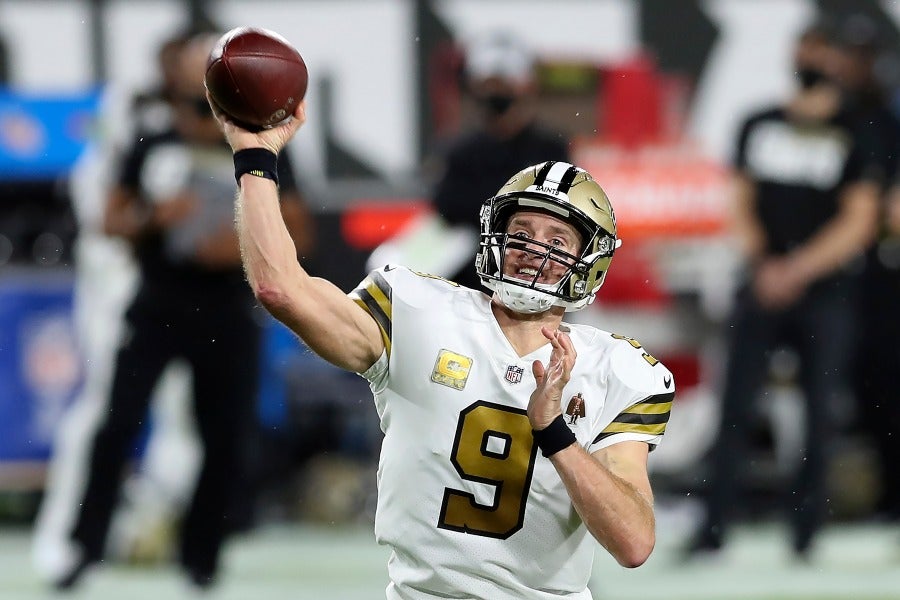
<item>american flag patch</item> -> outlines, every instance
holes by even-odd
[[[524,371],[524,369],[520,367],[513,365],[509,365],[505,375],[505,379],[510,383],[515,384],[521,382]]]

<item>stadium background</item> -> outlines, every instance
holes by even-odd
[[[848,434],[836,440],[831,496],[835,522],[813,564],[791,563],[780,525],[771,523],[780,484],[800,440],[790,353],[778,354],[767,404],[763,405],[747,520],[730,555],[715,565],[677,563],[677,549],[697,516],[692,497],[703,492],[705,462],[717,421],[716,384],[721,361],[721,329],[729,306],[736,263],[725,234],[727,166],[734,129],[747,111],[782,97],[791,89],[790,54],[795,35],[818,12],[864,11],[882,23],[896,49],[900,3],[892,1],[784,0],[330,0],[206,1],[126,0],[0,0],[3,90],[0,94],[0,521],[0,598],[41,598],[41,586],[28,561],[31,528],[47,477],[47,461],[58,423],[82,386],[86,369],[102,367],[84,364],[72,318],[75,172],[104,135],[114,135],[123,100],[154,82],[156,49],[164,38],[192,19],[209,16],[224,29],[246,24],[274,29],[296,44],[310,67],[309,122],[293,144],[298,174],[317,220],[319,243],[308,269],[348,289],[361,280],[371,250],[426,214],[433,152],[472,118],[472,108],[458,85],[465,44],[481,34],[502,29],[522,38],[538,53],[542,120],[573,137],[575,162],[589,169],[610,193],[625,241],[598,302],[577,318],[636,337],[675,372],[680,391],[666,441],[650,460],[660,508],[660,550],[646,567],[627,573],[600,556],[592,586],[598,598],[900,598],[900,533],[872,522],[873,456],[865,441]],[[347,443],[297,465],[291,485],[273,492],[263,524],[237,543],[220,597],[248,598],[251,588],[270,598],[371,598],[382,594],[386,553],[373,542],[367,507],[375,470]],[[373,415],[365,387],[310,358],[273,324],[267,365],[279,385],[261,393],[260,420],[289,435],[308,434],[310,413],[352,421],[357,440],[371,434]],[[84,598],[178,594],[175,576],[162,566],[122,567],[99,580]]]

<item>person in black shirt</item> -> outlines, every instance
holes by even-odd
[[[858,401],[860,406],[862,430],[873,442],[877,452],[880,493],[876,500],[875,511],[880,518],[895,522],[900,521],[900,474],[897,469],[900,459],[900,445],[896,442],[900,427],[900,398],[897,393],[897,375],[900,370],[900,321],[897,317],[897,310],[900,305],[900,171],[897,171],[886,198],[878,242],[868,254],[864,273],[863,296],[861,311],[862,323],[858,355]]]
[[[445,156],[443,172],[433,194],[433,206],[450,226],[470,226],[473,231],[472,239],[478,240],[478,210],[484,199],[490,197],[507,179],[509,173],[517,172],[529,165],[551,160],[569,162],[568,141],[560,134],[544,130],[536,120],[535,101],[536,87],[533,56],[518,41],[506,35],[494,34],[472,45],[466,56],[466,70],[468,89],[479,108],[481,118],[477,129],[463,134],[451,143]],[[447,278],[465,286],[480,289],[481,284],[472,261]]]
[[[895,174],[890,191],[883,200],[882,217],[877,240],[867,252],[861,286],[859,343],[856,355],[856,396],[859,408],[860,431],[874,442],[881,485],[875,508],[879,516],[893,520],[900,519],[900,477],[895,466],[900,462],[900,447],[895,440],[900,427],[900,406],[896,394],[896,375],[900,366],[900,322],[895,315],[900,300],[900,234],[898,180]],[[848,15],[837,29],[835,49],[834,74],[844,91],[845,104],[867,138],[867,147],[877,148],[889,161],[885,168],[888,173],[896,173],[900,154],[900,122],[888,105],[886,84],[879,76],[877,67],[888,48],[882,27],[868,16],[858,13]]]
[[[799,380],[805,399],[804,441],[795,480],[787,487],[788,511],[793,537],[793,548],[799,557],[807,557],[815,535],[826,519],[825,469],[835,397],[848,388],[854,336],[855,300],[858,283],[845,267],[869,246],[876,226],[879,197],[884,180],[883,157],[863,144],[864,137],[857,136],[852,119],[841,111],[841,91],[826,75],[830,44],[827,30],[815,26],[802,34],[795,49],[795,69],[801,85],[786,104],[753,115],[741,126],[736,155],[736,234],[747,264],[747,280],[738,292],[729,329],[730,345],[723,383],[721,425],[712,449],[712,469],[706,501],[706,519],[688,548],[690,552],[717,550],[723,545],[726,526],[738,499],[738,474],[745,461],[755,402],[767,378],[771,354],[779,344],[789,342],[800,357]]]
[[[234,495],[241,492],[243,439],[254,416],[258,375],[261,314],[242,273],[240,250],[233,224],[234,180],[231,154],[206,100],[203,79],[206,58],[216,37],[205,34],[186,43],[180,58],[180,75],[173,99],[173,129],[154,135],[139,133],[123,162],[118,182],[109,195],[104,226],[107,233],[130,241],[141,272],[138,290],[126,312],[125,332],[117,354],[108,409],[91,446],[88,480],[71,535],[80,555],[55,584],[60,590],[73,587],[88,567],[101,560],[125,464],[134,453],[137,435],[147,414],[150,395],[165,367],[177,357],[188,363],[193,375],[193,411],[204,452],[195,492],[181,524],[179,561],[193,583],[204,588],[213,583],[222,545],[236,524]],[[308,250],[311,238],[308,219],[288,162],[283,156],[278,165],[283,211],[301,255]]]

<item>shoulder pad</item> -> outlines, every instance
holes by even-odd
[[[650,354],[635,339],[615,334],[611,334],[617,341],[612,346],[610,359],[611,373],[621,384],[634,391],[636,395],[645,396],[674,393],[675,387],[674,379],[671,372],[657,359]]]

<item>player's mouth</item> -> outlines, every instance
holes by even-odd
[[[542,284],[550,283],[549,279],[546,272],[542,273],[534,267],[522,266],[516,269],[510,276],[516,279],[528,282],[529,284],[533,283]]]

